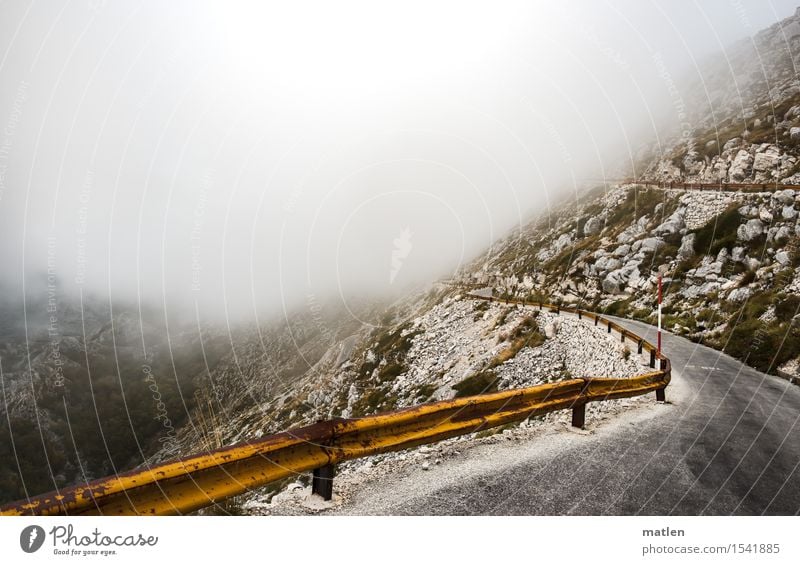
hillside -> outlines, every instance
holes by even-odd
[[[703,88],[688,87],[698,95],[686,100],[692,131],[674,134],[666,145],[651,143],[633,175],[640,180],[684,182],[773,183],[765,192],[715,191],[652,187],[636,182],[598,185],[519,228],[462,268],[454,280],[441,281],[397,300],[363,300],[354,307],[337,301],[308,304],[273,319],[235,325],[172,321],[162,311],[93,299],[58,302],[58,329],[49,329],[45,295],[29,298],[39,308],[3,308],[2,370],[4,400],[0,414],[0,500],[6,501],[189,453],[211,449],[325,419],[362,416],[425,402],[587,376],[631,377],[647,370],[647,361],[597,328],[553,313],[470,299],[468,290],[489,287],[496,296],[539,299],[654,323],[657,277],[664,281],[664,326],[669,331],[724,351],[761,370],[800,381],[800,192],[791,186],[800,184],[800,89],[792,53],[800,52],[800,13],[735,46],[725,56],[708,62]],[[274,485],[258,495],[265,500],[285,485]]]

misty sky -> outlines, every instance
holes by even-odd
[[[329,2],[219,3],[87,0],[78,2],[0,2],[0,278],[9,296],[42,282],[49,266],[64,293],[78,291],[200,308],[204,315],[272,310],[336,293],[347,295],[398,291],[448,273],[537,212],[575,191],[580,180],[628,173],[634,155],[670,117],[669,94],[653,60],[660,58],[677,81],[691,76],[702,59],[794,12],[793,2],[738,1],[488,2]]]

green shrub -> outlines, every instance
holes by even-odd
[[[800,310],[800,297],[796,296],[791,296],[779,301],[775,306],[775,314],[777,319],[783,322],[789,322]]]
[[[470,376],[453,386],[453,389],[456,391],[455,398],[477,395],[497,391],[498,385],[498,379],[496,374],[492,371],[484,371]]]
[[[388,363],[382,367],[378,375],[379,380],[382,382],[392,381],[406,370],[406,367],[399,363],[394,362]]]
[[[699,253],[716,255],[723,248],[728,248],[732,247],[736,244],[737,230],[742,222],[742,217],[738,211],[738,205],[734,204],[721,213],[718,217],[712,220],[696,232],[695,248]]]

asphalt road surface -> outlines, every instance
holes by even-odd
[[[339,510],[344,513],[479,515],[705,515],[759,515],[763,514],[796,515],[800,512],[800,387],[756,371],[724,354],[665,333],[664,347],[673,364],[673,382],[667,390],[668,406],[650,407],[650,414],[623,425],[600,426],[595,433],[585,435],[562,433],[570,438],[552,449],[530,445],[509,464],[483,464],[462,473],[438,486],[415,489],[415,481],[433,478],[425,471],[399,478],[397,484],[378,485]],[[655,330],[646,324],[618,319],[620,323],[655,343]],[[392,494],[380,492],[391,488]]]

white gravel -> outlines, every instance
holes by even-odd
[[[644,357],[636,354],[635,344],[622,345],[617,333],[607,334],[606,329],[570,315],[539,312],[531,307],[511,307],[496,303],[488,303],[484,312],[476,311],[477,300],[453,300],[438,306],[415,322],[415,330],[424,330],[416,336],[408,355],[411,367],[396,389],[416,386],[438,369],[445,384],[457,382],[455,376],[469,375],[509,344],[497,342],[499,333],[510,331],[525,318],[536,312],[539,327],[554,335],[538,348],[523,348],[516,357],[495,369],[501,380],[501,388],[529,386],[562,378],[565,367],[571,377],[596,376],[632,377],[650,370]],[[575,436],[595,433],[599,426],[621,414],[640,413],[633,408],[650,409],[656,406],[654,395],[647,396],[588,404],[586,411],[587,430],[576,430],[570,426],[571,411],[565,410],[528,420],[520,424],[451,439],[429,446],[375,456],[345,463],[338,467],[333,501],[326,502],[310,493],[310,486],[294,482],[275,496],[255,492],[243,505],[244,511],[253,514],[314,514],[322,512],[367,513],[380,510],[352,506],[371,489],[391,491],[391,477],[413,474],[431,490],[440,484],[442,468],[455,466],[509,465],[514,451],[542,450],[545,444],[553,448]],[[448,384],[440,389],[449,398],[453,394]],[[504,323],[496,323],[506,313]],[[500,450],[504,454],[500,460],[496,458]],[[425,480],[418,478],[424,472]]]

